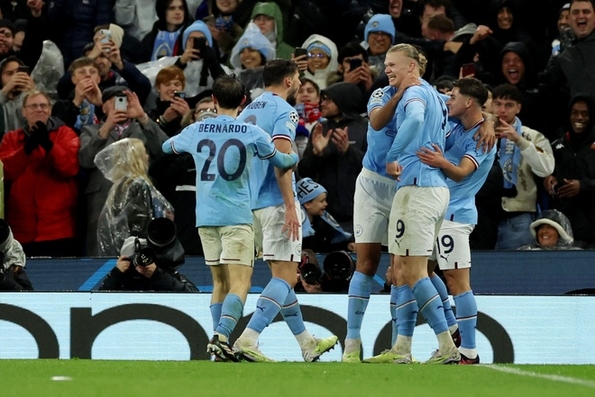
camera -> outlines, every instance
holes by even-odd
[[[345,251],[335,251],[328,254],[325,258],[323,264],[324,271],[329,280],[332,282],[348,283],[350,281],[355,269],[355,264],[351,256]]]
[[[129,257],[129,259],[132,265],[144,267],[149,265],[155,262],[156,256],[155,251],[151,248],[147,247],[143,248],[140,241],[137,237],[134,243],[135,248],[135,252],[133,256]]]
[[[323,275],[318,263],[316,255],[313,251],[305,248],[302,252],[302,260],[298,267],[298,270],[301,277],[307,284],[314,285],[317,283],[319,283]]]

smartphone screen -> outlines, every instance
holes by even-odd
[[[117,110],[126,111],[127,109],[127,98],[128,97],[119,95],[115,97],[114,107],[116,111]]]
[[[306,48],[296,47],[294,51],[294,57],[296,57],[296,58],[303,55],[307,55],[307,50]]]
[[[349,60],[350,67],[350,71],[352,71],[356,69],[361,66],[362,66],[362,59],[358,58],[354,58]]]
[[[475,64],[471,63],[467,63],[469,64],[463,64],[462,67],[462,76],[465,77],[470,76],[474,76],[476,71],[475,68]]]

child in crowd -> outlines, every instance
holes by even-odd
[[[325,188],[315,182],[310,178],[303,178],[298,182],[296,187],[299,201],[302,207],[303,218],[302,222],[302,234],[303,238],[302,245],[302,249],[310,249],[316,252],[330,252],[340,250],[344,250],[355,251],[355,245],[353,235],[344,231],[337,222],[326,210],[327,204],[326,200],[327,192]]]

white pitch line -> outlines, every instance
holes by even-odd
[[[502,372],[525,376],[545,379],[558,382],[562,382],[589,387],[591,388],[595,388],[595,382],[587,380],[576,378],[558,375],[547,374],[543,374],[530,371],[524,371],[517,368],[505,367],[494,365],[482,365],[483,367]]]

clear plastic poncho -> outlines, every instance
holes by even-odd
[[[117,256],[125,240],[130,236],[146,237],[148,226],[152,219],[162,217],[173,217],[173,207],[154,186],[147,175],[148,163],[148,157],[143,143],[137,138],[125,138],[110,145],[99,152],[94,159],[94,163],[107,179],[113,183],[104,206],[99,217],[97,235],[100,255],[107,256]]]

